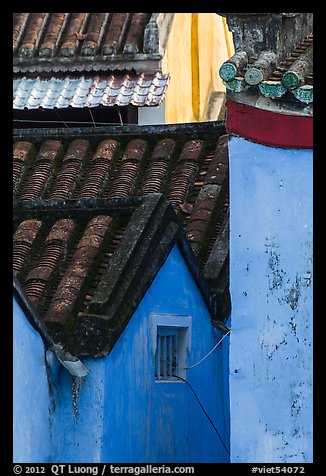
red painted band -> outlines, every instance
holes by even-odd
[[[281,114],[275,112],[263,110],[236,102],[231,100],[226,100],[227,113],[226,128],[229,133],[234,133],[249,140],[270,146],[286,148],[313,148],[313,118],[305,116],[296,116]]]

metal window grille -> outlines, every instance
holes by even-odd
[[[155,358],[155,380],[176,380],[176,374],[178,363],[178,332],[176,329],[164,328],[158,328],[157,333],[157,344]]]

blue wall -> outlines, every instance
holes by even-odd
[[[230,350],[231,462],[312,462],[312,243],[312,150],[289,150],[273,148],[253,143],[241,138],[232,137],[229,142],[231,219],[230,224],[230,287],[232,304]]]
[[[15,299],[14,298],[13,333],[14,338],[13,346],[13,462],[46,462],[50,461],[51,443],[51,414],[52,406],[47,377],[45,361],[45,350],[43,342],[37,331],[32,327]]]
[[[158,313],[192,315],[191,332],[191,352],[188,358],[188,366],[197,362],[210,351],[221,337],[221,333],[211,325],[209,313],[193,278],[177,246],[171,252],[123,333],[108,356],[100,359],[86,359],[82,362],[90,369],[89,375],[77,383],[62,366],[55,381],[56,416],[52,433],[56,435],[55,448],[52,458],[53,462],[227,462],[229,458],[216,433],[186,383],[154,383],[154,354],[151,331],[151,314]],[[197,367],[187,370],[187,379],[192,385],[205,409],[219,431],[225,443],[229,445],[228,335],[216,350]]]

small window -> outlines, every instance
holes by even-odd
[[[173,382],[184,383],[182,379],[186,379],[186,370],[188,357],[191,345],[191,316],[184,315],[162,314],[152,314],[151,318],[153,358],[153,362],[155,382]]]
[[[178,329],[170,327],[157,327],[157,341],[155,357],[155,380],[175,380],[176,378],[178,366]]]

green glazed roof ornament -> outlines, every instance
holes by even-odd
[[[309,104],[313,102],[313,86],[309,85],[306,85],[292,90],[292,92],[296,99],[297,99],[304,103]]]
[[[219,70],[219,74],[222,80],[227,81],[234,79],[237,73],[237,69],[235,65],[231,63],[226,62],[224,63],[223,63]]]
[[[300,80],[299,76],[296,72],[292,71],[288,71],[284,73],[282,78],[282,82],[285,88],[292,90],[300,86]]]
[[[274,99],[279,98],[283,96],[287,90],[282,84],[280,81],[265,81],[261,83],[260,83],[258,87],[262,95],[266,97]]]
[[[249,87],[246,83],[244,79],[244,78],[239,77],[235,77],[235,78],[229,81],[223,81],[223,83],[229,91],[236,92],[241,92],[245,90]]]

